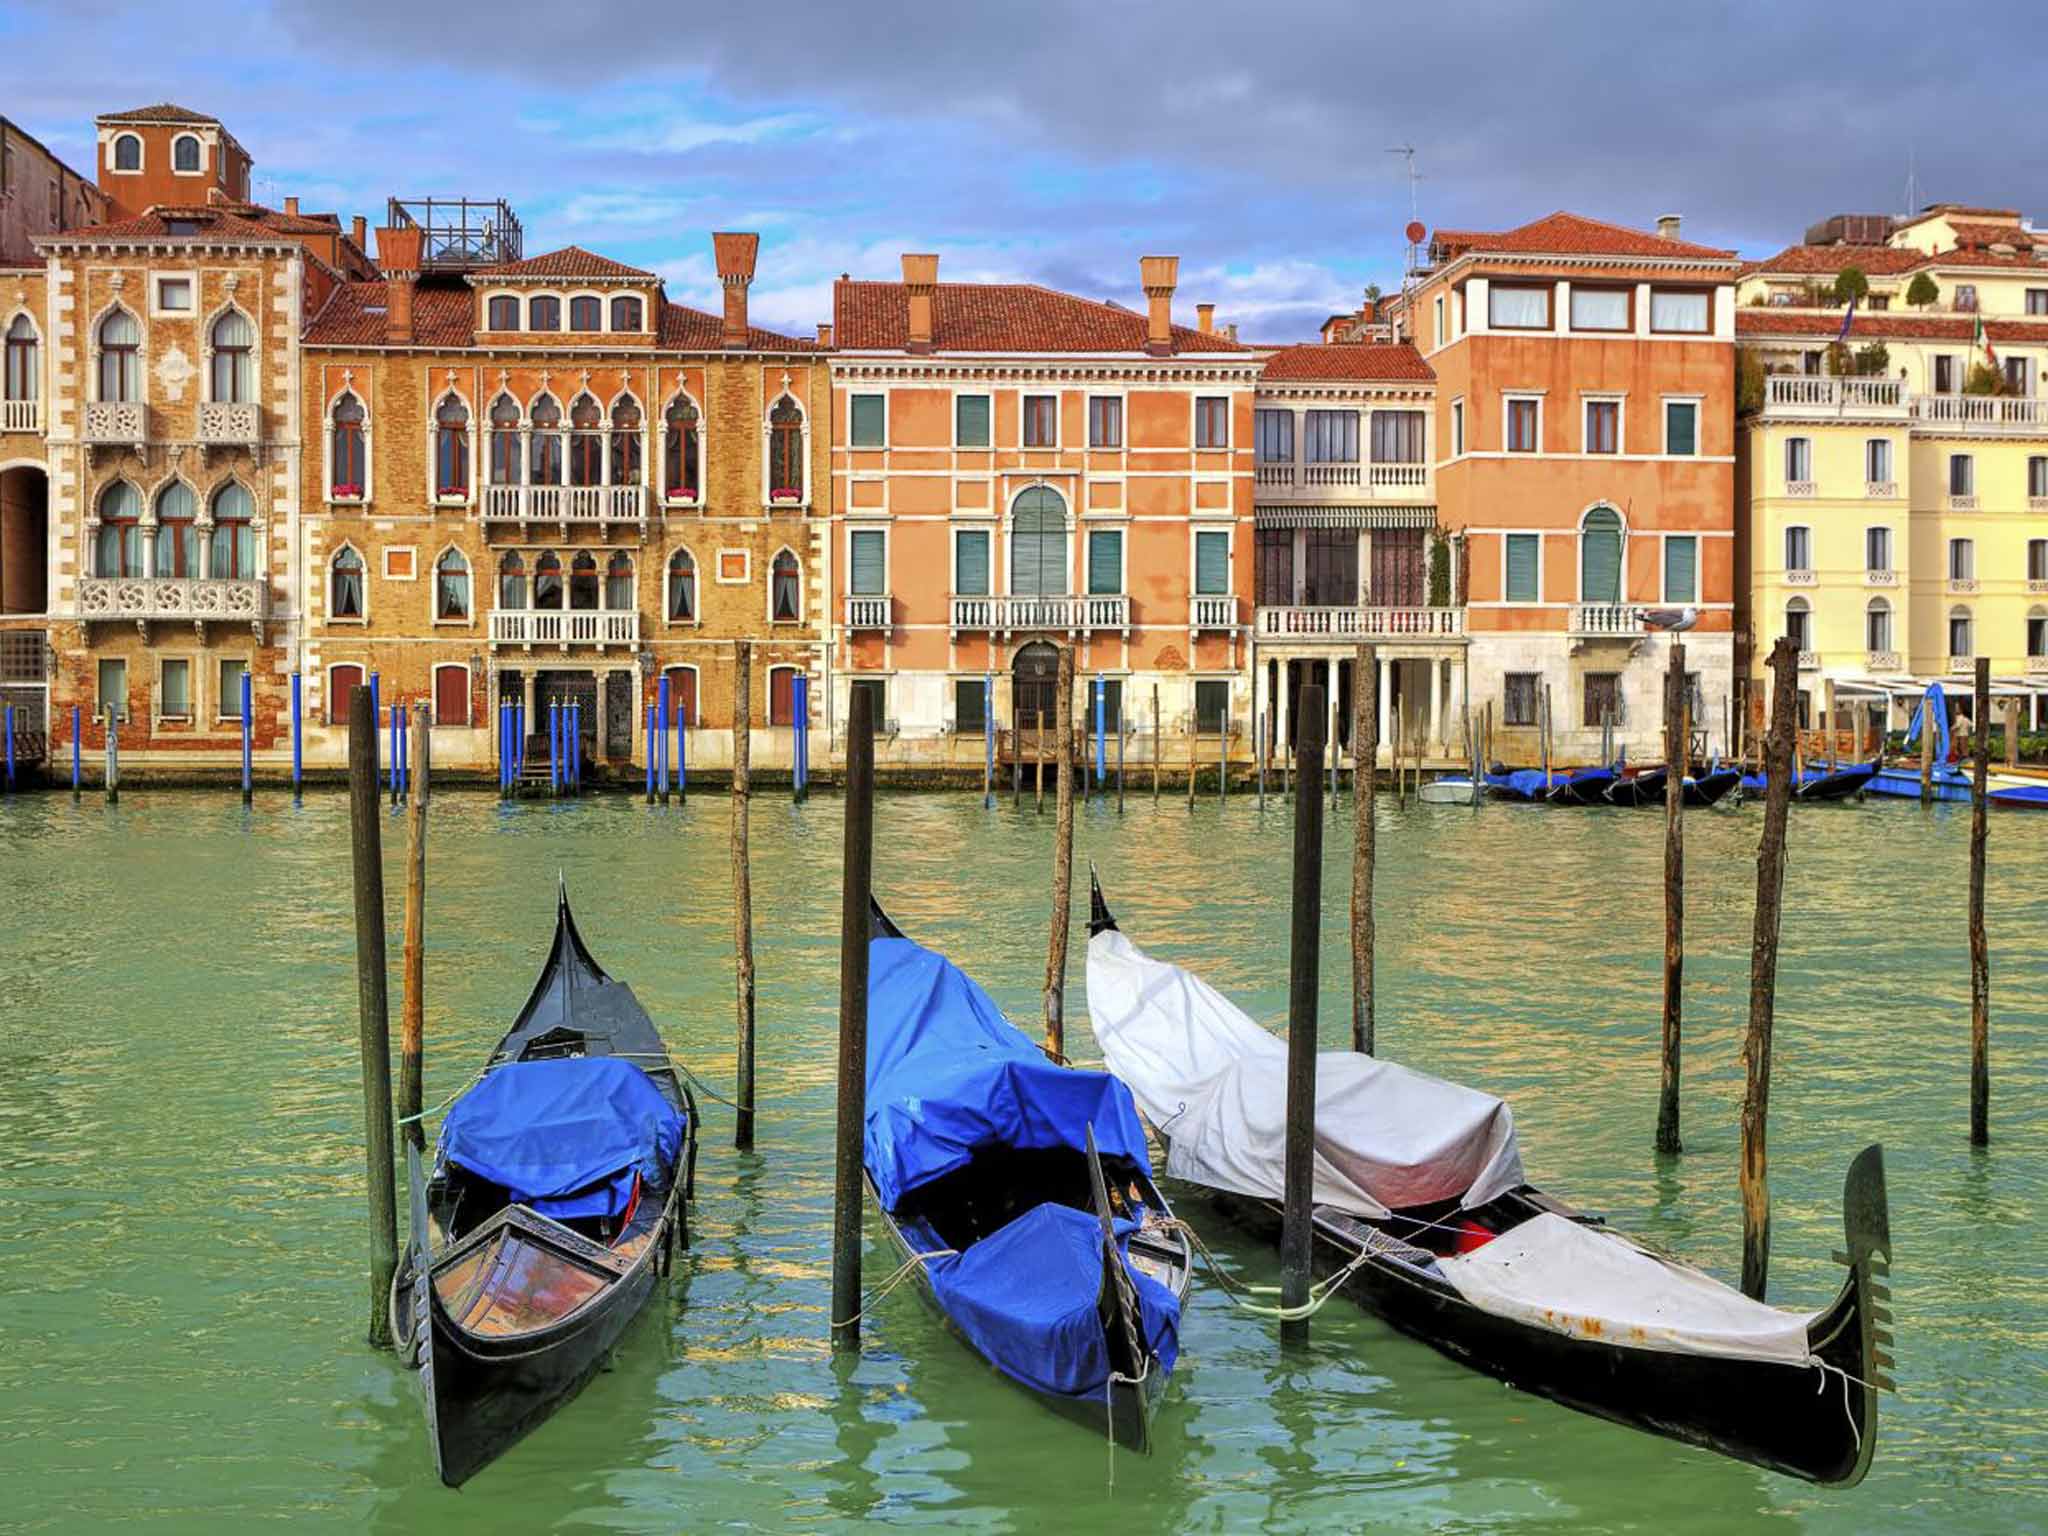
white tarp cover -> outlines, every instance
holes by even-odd
[[[1094,936],[1088,946],[1087,993],[1094,1030],[1109,1068],[1130,1087],[1144,1113],[1170,1139],[1167,1174],[1212,1188],[1277,1199],[1283,1196],[1286,1046],[1194,974],[1147,956],[1116,930]],[[1318,1054],[1314,1201],[1357,1215],[1383,1219],[1391,1210],[1456,1197],[1475,1207],[1525,1182],[1509,1109],[1500,1099],[1352,1051]]]
[[[1642,1349],[1800,1364],[1810,1361],[1806,1328],[1816,1313],[1783,1311],[1753,1300],[1706,1274],[1661,1260],[1618,1236],[1545,1212],[1469,1253],[1438,1261],[1443,1273],[1466,1300],[1484,1311],[1569,1335]]]

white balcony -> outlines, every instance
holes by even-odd
[[[40,399],[19,400],[8,399],[0,402],[0,432],[21,433],[38,433],[41,429]]]
[[[646,522],[650,503],[648,488],[638,484],[595,486],[527,485],[488,485],[482,488],[482,515],[485,520],[605,525],[616,522]]]
[[[1191,598],[1189,623],[1191,631],[1228,631],[1236,629],[1237,599],[1232,595],[1196,595]]]
[[[1301,606],[1262,606],[1257,610],[1256,629],[1260,638],[1310,642],[1354,643],[1380,639],[1458,639],[1465,634],[1465,609],[1452,607]]]
[[[490,613],[490,642],[493,647],[516,646],[531,649],[536,646],[554,646],[567,651],[571,646],[590,646],[601,650],[611,647],[638,649],[640,633],[638,610],[537,610],[501,609]]]
[[[851,595],[846,598],[846,627],[851,630],[888,630],[891,626],[892,600],[887,594],[877,595]]]
[[[1912,415],[1916,423],[1944,431],[1975,435],[2025,435],[2048,434],[2048,400],[2028,397],[1985,396],[1937,394],[1915,396]]]
[[[81,439],[90,446],[123,446],[141,449],[148,439],[148,407],[140,402],[91,401],[85,404]]]
[[[197,425],[197,439],[203,447],[257,448],[262,442],[262,410],[258,404],[205,401],[200,404]]]
[[[1818,581],[1817,571],[1810,568],[1787,569],[1783,574],[1783,583],[1788,586],[1816,586]]]
[[[2048,656],[2028,656],[2025,660],[2025,675],[2030,678],[2041,677],[2048,678]]]
[[[150,623],[167,622],[249,624],[260,643],[271,596],[268,581],[162,577],[82,577],[78,585],[78,618],[85,622],[136,622],[146,637]]]
[[[1797,667],[1799,671],[1819,671],[1821,663],[1819,652],[1811,650],[1800,650],[1797,654]]]
[[[1903,670],[1902,658],[1899,652],[1873,650],[1866,653],[1866,669],[1873,674],[1894,673]]]
[[[1049,594],[1045,595],[959,596],[951,598],[951,626],[954,631],[987,631],[1001,633],[1021,631],[1062,631],[1073,633],[1128,630],[1129,624],[1129,598],[1125,595],[1089,595]]]
[[[1636,637],[1647,633],[1641,607],[1621,604],[1574,604],[1569,611],[1568,631],[1571,636],[1583,638]]]
[[[1949,656],[1947,660],[1946,669],[1949,674],[1971,675],[1975,669],[1975,658],[1971,656]]]
[[[1907,417],[1909,401],[1902,381],[1897,379],[1795,375],[1767,376],[1763,415],[1773,419]]]
[[[1335,463],[1298,463],[1281,461],[1257,463],[1254,472],[1255,496],[1273,502],[1354,503],[1363,500],[1416,503],[1432,499],[1431,469],[1427,464],[1363,462]]]

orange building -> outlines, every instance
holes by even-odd
[[[98,144],[98,184],[108,203],[106,217],[116,220],[138,216],[157,206],[194,206],[219,201],[242,203],[250,201],[251,156],[216,118],[168,102],[101,116],[95,119]]]
[[[1608,727],[1631,757],[1660,757],[1666,626],[1681,624],[1700,728],[1719,733],[1731,693],[1734,621],[1735,254],[1681,240],[1676,216],[1660,219],[1654,234],[1560,212],[1502,233],[1437,230],[1405,302],[1404,326],[1436,373],[1437,495],[1442,525],[1460,535],[1474,711],[1493,703],[1497,756],[1535,761],[1542,698],[1549,694],[1554,748],[1567,761],[1593,761]]]
[[[900,281],[840,280],[835,287],[832,416],[833,535],[829,553],[831,714],[838,735],[854,688],[874,690],[882,763],[979,768],[991,728],[1006,761],[1039,720],[1053,730],[1055,641],[1077,645],[1078,711],[1092,721],[1092,682],[1103,681],[1105,719],[1123,721],[1129,757],[1149,754],[1156,718],[1169,761],[1184,761],[1188,731],[1248,745],[1248,598],[1251,589],[1252,413],[1261,355],[1215,328],[1206,304],[1195,328],[1172,323],[1177,257],[1142,260],[1143,311],[1023,284],[939,283],[937,255],[904,255]]]

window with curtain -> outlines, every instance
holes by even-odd
[[[1533,603],[1539,601],[1540,534],[1507,534],[1505,538],[1505,571],[1504,598],[1510,602]]]
[[[564,590],[563,569],[558,555],[550,550],[542,553],[535,563],[533,582],[533,603],[535,610],[558,611],[564,607]]]
[[[157,494],[156,576],[172,578],[186,578],[200,576],[199,543],[196,520],[197,500],[191,488],[183,482],[173,480]]]
[[[1303,458],[1307,464],[1356,463],[1359,458],[1359,413],[1355,410],[1332,410],[1310,409],[1303,414]]]
[[[1620,403],[1612,400],[1590,400],[1585,402],[1585,428],[1584,451],[1590,454],[1614,454],[1619,452],[1619,433]]]
[[[516,331],[520,329],[520,302],[517,297],[502,295],[493,297],[487,302],[487,313],[486,328],[493,331]]]
[[[1010,536],[1010,592],[1027,595],[1064,594],[1070,590],[1065,501],[1055,492],[1043,486],[1032,487],[1020,494],[1013,506]]]
[[[450,549],[443,552],[436,562],[435,579],[435,617],[440,621],[465,622],[470,618],[470,568],[467,560],[459,550]]]
[[[1378,463],[1420,464],[1424,457],[1424,414],[1419,411],[1373,411],[1371,425],[1371,460]]]
[[[643,328],[643,307],[641,298],[633,296],[616,296],[610,302],[610,329],[615,332],[640,332]]]
[[[954,530],[954,590],[957,595],[984,596],[990,593],[990,532],[983,528]]]
[[[1022,446],[1029,448],[1056,448],[1058,436],[1057,418],[1058,398],[1053,395],[1024,395],[1022,399]]]
[[[182,720],[189,719],[192,713],[189,660],[181,658],[164,658],[160,664],[159,714],[161,718]]]
[[[255,335],[251,322],[239,310],[228,310],[214,322],[210,335],[212,351],[211,374],[211,399],[223,403],[252,403],[255,399],[254,368],[253,356]]]
[[[1258,463],[1292,463],[1294,459],[1294,434],[1295,412],[1285,409],[1257,409],[1255,413],[1255,456]]]
[[[1974,495],[1974,457],[1967,454],[1951,454],[1948,461],[1948,493],[1952,498]]]
[[[672,622],[692,622],[696,616],[696,572],[693,557],[685,550],[677,550],[669,559],[667,571],[667,617]]]
[[[0,398],[16,401],[39,399],[38,338],[34,326],[26,315],[17,315],[10,324],[5,339],[4,393]]]
[[[254,525],[254,501],[251,492],[239,482],[229,482],[218,491],[213,500],[214,531],[211,542],[211,574],[215,579],[254,580],[257,574],[257,555]]]
[[[1967,580],[1974,578],[1974,540],[1967,538],[1952,538],[1948,544],[1948,572],[1950,580]]]
[[[1871,652],[1888,652],[1892,650],[1892,612],[1889,604],[1884,598],[1873,598],[1866,609],[1866,649]]]
[[[1489,325],[1494,328],[1513,329],[1547,329],[1550,325],[1550,306],[1552,290],[1547,286],[1518,286],[1495,283],[1490,285],[1488,297]]]
[[[1195,424],[1196,432],[1195,441],[1198,448],[1220,449],[1229,447],[1229,400],[1225,397],[1198,397],[1195,403],[1196,417]]]
[[[1699,405],[1692,401],[1667,401],[1665,407],[1666,453],[1673,456],[1695,456],[1699,453],[1698,440]]]
[[[1621,599],[1622,526],[1619,515],[1610,508],[1598,507],[1587,513],[1581,527],[1581,602],[1617,604]]]
[[[1670,535],[1664,538],[1663,594],[1665,602],[1688,604],[1698,601],[1697,564],[1697,537]]]
[[[561,406],[550,393],[543,393],[533,402],[530,410],[529,469],[528,483],[538,486],[557,486],[563,484],[565,451],[563,439]]]
[[[489,473],[492,484],[504,486],[518,485],[520,479],[521,458],[519,429],[521,413],[518,405],[509,395],[500,394],[490,409]]]
[[[1656,332],[1705,333],[1709,327],[1709,295],[1704,292],[1652,288],[1650,304],[1650,326]]]
[[[587,551],[580,551],[573,557],[570,569],[569,606],[572,611],[593,611],[599,609],[601,591],[597,563],[594,555]]]
[[[1619,722],[1621,718],[1620,674],[1612,672],[1588,672],[1583,676],[1583,703],[1582,726],[1588,728],[1599,728],[1611,721]]]
[[[1220,596],[1228,595],[1231,589],[1229,551],[1229,534],[1222,530],[1198,530],[1195,535],[1195,594]]]
[[[1866,570],[1871,573],[1892,571],[1891,554],[1892,549],[1891,530],[1887,527],[1871,527],[1866,530]]]
[[[1089,446],[1094,449],[1119,450],[1123,447],[1123,399],[1117,396],[1096,396],[1089,399]]]
[[[1538,724],[1538,699],[1541,681],[1540,673],[1504,673],[1503,680],[1503,724],[1510,726],[1533,726]]]
[[[98,391],[100,401],[126,402],[140,400],[140,376],[139,353],[142,332],[134,316],[124,309],[116,308],[104,317],[98,328],[99,357],[98,364]]]
[[[2030,499],[2048,497],[2048,456],[2035,455],[2028,459],[2027,477],[2028,495]]]
[[[1294,530],[1282,528],[1256,528],[1254,532],[1255,602],[1261,606],[1288,606],[1294,604]]]
[[[1088,531],[1088,594],[1093,595],[1115,595],[1123,592],[1123,534],[1121,529],[1094,528]]]
[[[1574,283],[1570,293],[1570,324],[1573,331],[1626,331],[1630,325],[1630,296],[1627,290],[1582,287]]]
[[[800,571],[798,561],[791,551],[784,549],[775,556],[771,569],[771,613],[774,620],[792,622],[801,620]]]
[[[359,499],[365,495],[366,467],[365,412],[361,402],[352,392],[344,392],[334,403],[330,413],[330,493],[334,498]]]
[[[571,405],[569,443],[569,484],[580,487],[596,486],[604,482],[604,451],[603,414],[596,400],[587,393],[578,395]]]
[[[1418,607],[1427,601],[1426,535],[1423,529],[1375,529],[1370,536],[1370,561],[1369,600],[1373,605],[1388,607]],[[1347,568],[1356,565],[1357,535],[1349,532],[1328,531],[1334,547],[1347,553]],[[1357,600],[1355,592],[1330,599],[1346,605]],[[1310,534],[1311,577],[1314,573],[1313,555],[1316,530]]]
[[[1948,621],[1948,654],[1952,657],[1969,657],[1974,656],[1972,616],[1967,608],[1959,607],[1951,610]]]
[[[445,397],[437,408],[435,418],[435,493],[437,497],[456,498],[466,496],[468,489],[468,432],[469,412],[458,396],[451,395]]]
[[[599,332],[602,328],[602,302],[597,297],[585,295],[572,298],[569,303],[569,329],[573,332]]]
[[[855,595],[878,596],[887,592],[885,534],[879,529],[856,529],[849,535],[850,551],[849,592]]]
[[[365,613],[364,563],[361,557],[353,548],[345,546],[331,560],[330,617],[338,619],[362,619]]]
[[[142,168],[142,146],[140,138],[130,133],[118,136],[114,142],[113,157],[114,170],[125,172],[136,172]]]
[[[1803,652],[1811,649],[1811,618],[1810,605],[1802,598],[1793,598],[1786,605],[1784,635],[1792,641],[1795,649]]]
[[[991,446],[991,397],[985,394],[963,394],[955,397],[955,446],[965,448],[987,448]]]
[[[1870,484],[1887,484],[1892,482],[1892,443],[1887,439],[1878,438],[1866,440],[1866,482]]]
[[[217,718],[224,720],[239,720],[241,715],[243,679],[248,675],[247,663],[239,658],[220,659],[217,666]],[[253,727],[254,702],[252,698],[251,709]]]
[[[100,525],[95,538],[95,573],[103,577],[138,577],[143,575],[140,531],[141,495],[135,486],[125,480],[113,482],[102,495],[100,506]]]
[[[1507,452],[1534,453],[1539,451],[1540,401],[1533,399],[1508,399],[1505,403],[1505,447]]]
[[[549,295],[539,295],[531,298],[528,303],[528,330],[536,332],[547,332],[558,331],[561,327],[560,298]]]
[[[2029,539],[2027,546],[2026,577],[2031,582],[2048,581],[2048,538]]]
[[[802,412],[790,396],[783,395],[770,413],[770,472],[771,500],[802,500],[806,481],[804,471],[802,447]]]
[[[1785,478],[1789,484],[1810,484],[1812,480],[1812,441],[1807,437],[1791,437],[1785,441]]]
[[[1784,538],[1785,566],[1786,571],[1802,572],[1811,570],[1811,530],[1803,526],[1793,526],[1785,529]]]
[[[510,551],[501,557],[498,572],[498,605],[502,610],[524,610],[527,605],[527,575],[525,563],[518,551]]]
[[[610,484],[624,486],[639,485],[642,475],[642,413],[639,403],[630,396],[624,396],[613,403],[610,414],[611,435],[608,472]]]
[[[886,442],[886,400],[884,394],[854,394],[849,397],[849,444],[856,448],[882,448]]]
[[[986,731],[988,723],[986,681],[982,678],[959,678],[954,683],[955,706],[954,713],[956,731],[965,734],[981,734]]]
[[[618,612],[628,611],[637,607],[633,560],[624,551],[615,551],[608,560],[605,574],[604,607],[608,610]]]
[[[664,486],[666,499],[692,501],[698,499],[699,479],[699,413],[695,405],[679,395],[664,412]]]

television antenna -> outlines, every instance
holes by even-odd
[[[1418,184],[1422,178],[1416,168],[1416,150],[1413,145],[1404,145],[1387,147],[1386,153],[1404,156],[1406,164],[1406,176],[1409,184],[1411,208],[1411,221],[1419,220],[1419,205]]]

